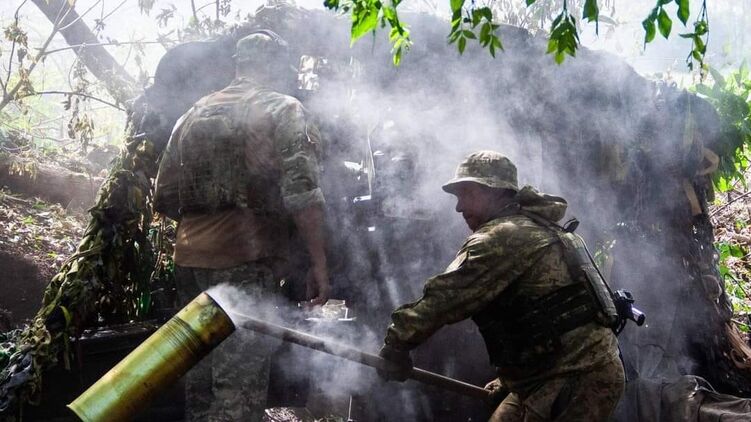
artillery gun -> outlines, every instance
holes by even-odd
[[[398,285],[387,286],[404,257],[397,253],[384,255],[375,252],[383,242],[414,238],[416,233],[428,234],[426,223],[431,217],[425,212],[406,213],[397,205],[412,200],[417,170],[415,153],[399,148],[396,138],[402,135],[385,116],[367,127],[349,115],[321,116],[320,127],[330,141],[327,150],[323,183],[327,198],[327,220],[337,222],[338,227],[330,229],[333,296],[347,300],[363,316],[355,324],[384,327],[388,311],[414,293]],[[199,98],[223,87],[231,81],[234,70],[232,56],[236,40],[248,32],[239,31],[216,40],[184,43],[168,51],[158,65],[153,83],[132,105],[136,137],[149,139],[157,151],[164,150],[175,121]],[[155,286],[155,301],[149,320],[115,325],[104,324],[87,329],[71,343],[75,357],[71,371],[56,367],[44,377],[42,407],[31,406],[23,413],[26,420],[66,420],[65,405],[161,326],[175,311],[174,285]],[[355,78],[360,70],[356,60],[333,62],[322,57],[301,55],[298,63],[300,82],[293,94],[306,103],[314,101],[321,87]],[[180,420],[184,401],[182,384],[178,382],[164,393],[142,417],[146,420]],[[294,382],[277,373],[277,384],[293,383],[277,390],[286,390],[286,395],[304,395],[309,388],[306,382]],[[290,278],[286,284],[290,300],[301,300],[304,293],[301,280]],[[358,283],[373,287],[378,297],[361,293]],[[296,272],[304,275],[304,268]]]

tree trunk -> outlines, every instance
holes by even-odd
[[[104,83],[108,91],[116,101],[123,104],[136,96],[134,89],[135,81],[127,72],[110,54],[102,45],[94,45],[82,46],[86,44],[96,44],[100,41],[70,4],[67,0],[31,0],[39,8],[50,21],[54,23],[58,17],[61,10],[65,17],[59,24],[60,32],[68,44],[72,46],[83,45],[74,50],[80,59],[92,74]]]
[[[103,180],[101,177],[95,177],[46,164],[37,164],[31,168],[26,168],[11,156],[0,156],[0,186],[7,186],[11,191],[30,196],[37,196],[49,202],[56,202],[66,207],[70,207],[86,209],[93,205],[95,196]]]

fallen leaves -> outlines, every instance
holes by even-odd
[[[75,251],[78,241],[84,232],[86,221],[85,216],[67,212],[61,205],[47,203],[38,199],[26,199],[12,195],[6,191],[0,191],[0,249],[12,254],[30,257],[39,264],[51,270],[56,270],[63,261]]]

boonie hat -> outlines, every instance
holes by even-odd
[[[516,167],[506,156],[494,151],[485,150],[472,153],[468,156],[459,165],[456,170],[454,178],[443,185],[443,190],[449,193],[455,194],[458,184],[466,182],[474,182],[492,188],[513,190],[518,192],[517,171]]]

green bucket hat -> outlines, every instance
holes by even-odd
[[[458,184],[466,182],[473,182],[492,188],[512,190],[518,192],[517,171],[516,167],[506,156],[494,151],[479,151],[469,155],[459,165],[456,170],[454,178],[443,185],[443,190],[449,193],[455,194]]]

